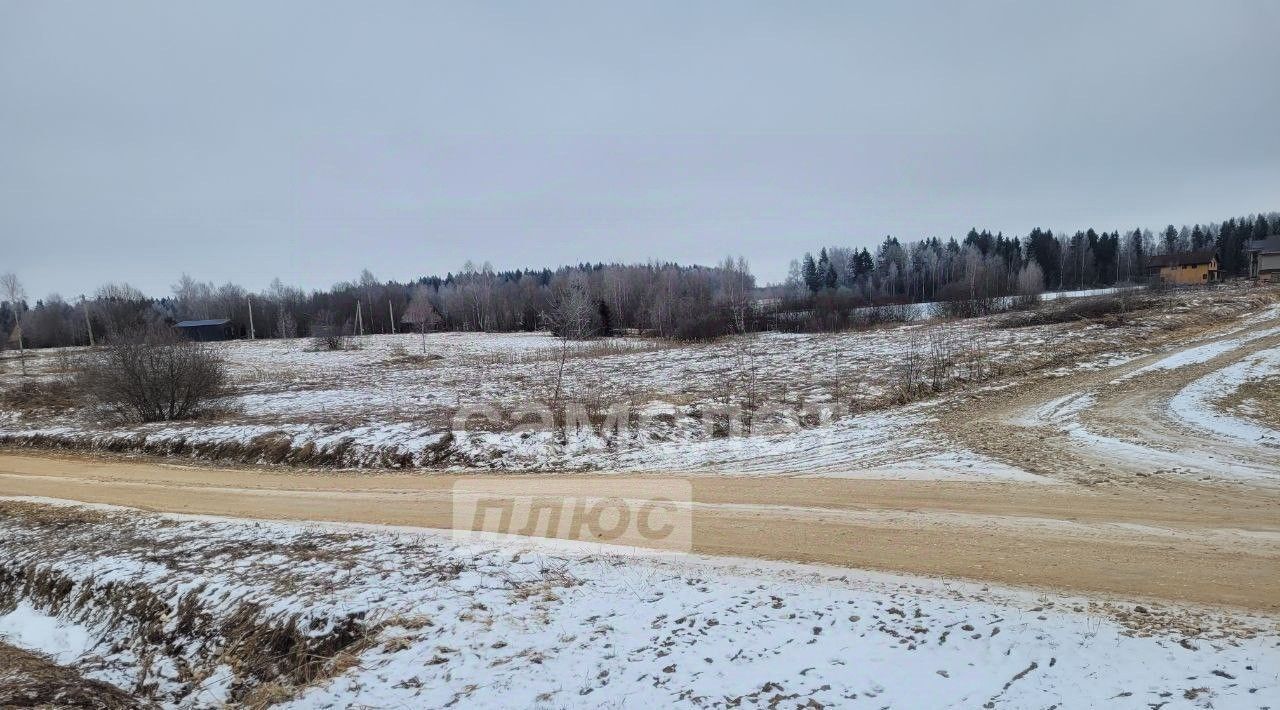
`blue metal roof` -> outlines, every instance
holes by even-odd
[[[183,328],[190,327],[211,326],[222,325],[230,323],[230,319],[207,319],[203,320],[191,320],[178,322],[175,327]]]

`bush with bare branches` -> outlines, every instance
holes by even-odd
[[[143,330],[115,335],[107,345],[87,358],[77,378],[80,389],[90,397],[122,417],[143,422],[178,420],[194,417],[224,392],[228,379],[225,361],[208,345],[186,339],[165,326],[156,325]]]
[[[349,324],[339,326],[333,313],[327,310],[323,310],[314,315],[312,322],[312,347],[318,351],[339,351],[357,349],[350,334],[351,328]]]

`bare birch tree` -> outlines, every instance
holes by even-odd
[[[555,285],[550,309],[542,314],[543,325],[561,338],[561,345],[550,404],[557,417],[562,408],[564,391],[563,382],[571,340],[583,340],[595,334],[595,312],[586,275],[575,271]]]
[[[15,273],[9,272],[0,275],[0,296],[9,303],[14,313],[16,338],[19,346],[21,370],[23,376],[27,376],[27,369],[25,359],[25,349],[21,325],[22,317],[22,305],[25,301],[26,295],[25,289]]]
[[[421,335],[422,354],[426,355],[426,340],[425,335],[428,329],[433,328],[439,321],[439,317],[430,299],[431,289],[425,286],[419,286],[414,289],[413,295],[402,315],[403,320],[417,326]]]
[[[720,265],[721,275],[720,299],[728,310],[735,333],[746,333],[752,305],[752,293],[754,286],[754,278],[751,274],[746,259],[739,255],[736,260],[732,257],[726,257]]]

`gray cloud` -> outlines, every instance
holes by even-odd
[[[69,297],[116,278],[161,295],[181,272],[260,289],[274,276],[308,287],[324,287],[368,267],[386,279],[454,270],[468,257],[511,268],[593,260],[669,259],[709,262],[729,253],[744,253],[764,279],[779,279],[795,251],[827,243],[870,244],[888,232],[907,237],[959,234],[974,224],[1022,234],[1033,226],[1121,228],[1208,220],[1280,205],[1280,82],[1280,6],[1269,2],[892,3],[650,3],[608,8],[602,3],[67,3],[8,0],[0,11],[0,270],[17,270],[35,296],[56,290]]]

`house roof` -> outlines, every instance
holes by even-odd
[[[1276,235],[1265,239],[1248,242],[1245,247],[1247,251],[1256,251],[1264,253],[1280,253],[1280,235]]]
[[[1199,251],[1182,253],[1151,256],[1148,260],[1148,266],[1155,267],[1175,266],[1208,264],[1216,258],[1213,251]]]
[[[224,325],[230,323],[230,319],[222,319],[189,320],[178,322],[175,327],[184,328],[192,327],[211,326]]]

